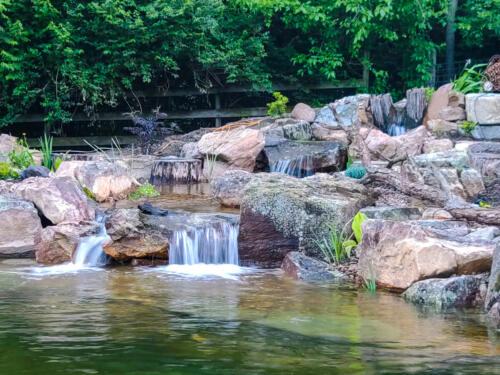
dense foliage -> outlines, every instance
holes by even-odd
[[[128,102],[132,111],[140,107],[134,89],[149,85],[172,87],[196,86],[203,91],[215,84],[231,82],[246,83],[261,87],[269,87],[271,79],[291,81],[360,79],[363,65],[370,69],[371,90],[403,89],[425,83],[429,79],[433,50],[442,51],[448,0],[148,0],[0,0],[0,126],[10,123],[15,117],[37,106],[46,113],[46,122],[68,121],[76,107],[91,112],[102,106],[115,106],[119,102]],[[473,47],[471,54],[481,53],[481,46],[490,53],[500,34],[499,0],[460,0],[457,16],[457,48]]]

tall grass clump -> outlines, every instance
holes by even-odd
[[[47,134],[44,134],[44,138],[40,138],[40,143],[42,154],[42,165],[46,167],[47,169],[52,170],[53,165],[52,160],[53,136],[47,137]]]
[[[483,68],[488,64],[477,64],[468,68],[466,64],[460,76],[454,80],[453,85],[453,90],[464,94],[473,93],[479,93],[482,89],[482,82],[484,78]]]

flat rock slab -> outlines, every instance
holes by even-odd
[[[327,263],[318,260],[307,256],[300,252],[291,252],[286,255],[281,266],[286,275],[297,280],[312,281],[346,280],[346,276],[339,272],[331,269]]]

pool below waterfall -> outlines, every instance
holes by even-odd
[[[5,260],[0,263],[0,374],[66,374],[352,374],[495,374],[500,365],[500,342],[494,331],[490,333],[474,312],[464,315],[457,313],[440,314],[421,310],[403,301],[400,297],[382,292],[375,294],[356,289],[347,284],[313,285],[287,279],[280,271],[239,268],[202,276],[164,267],[119,267],[58,274],[40,273],[30,260]]]

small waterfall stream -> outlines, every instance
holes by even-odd
[[[278,160],[270,164],[270,173],[275,172],[287,174],[294,177],[300,178],[307,177],[313,175],[313,160],[312,156],[308,155],[304,155],[296,159],[282,160]]]
[[[182,230],[177,230],[172,233],[171,245],[169,252],[169,263],[179,265],[212,264],[227,264],[238,265],[238,237],[239,225],[234,223],[221,221],[207,227]]]
[[[99,224],[100,228],[98,233],[94,235],[85,238],[80,241],[74,255],[72,264],[78,267],[94,267],[103,266],[108,263],[108,259],[102,248],[102,244],[109,238],[106,232],[105,225],[105,216],[101,215],[96,218],[96,220]]]

